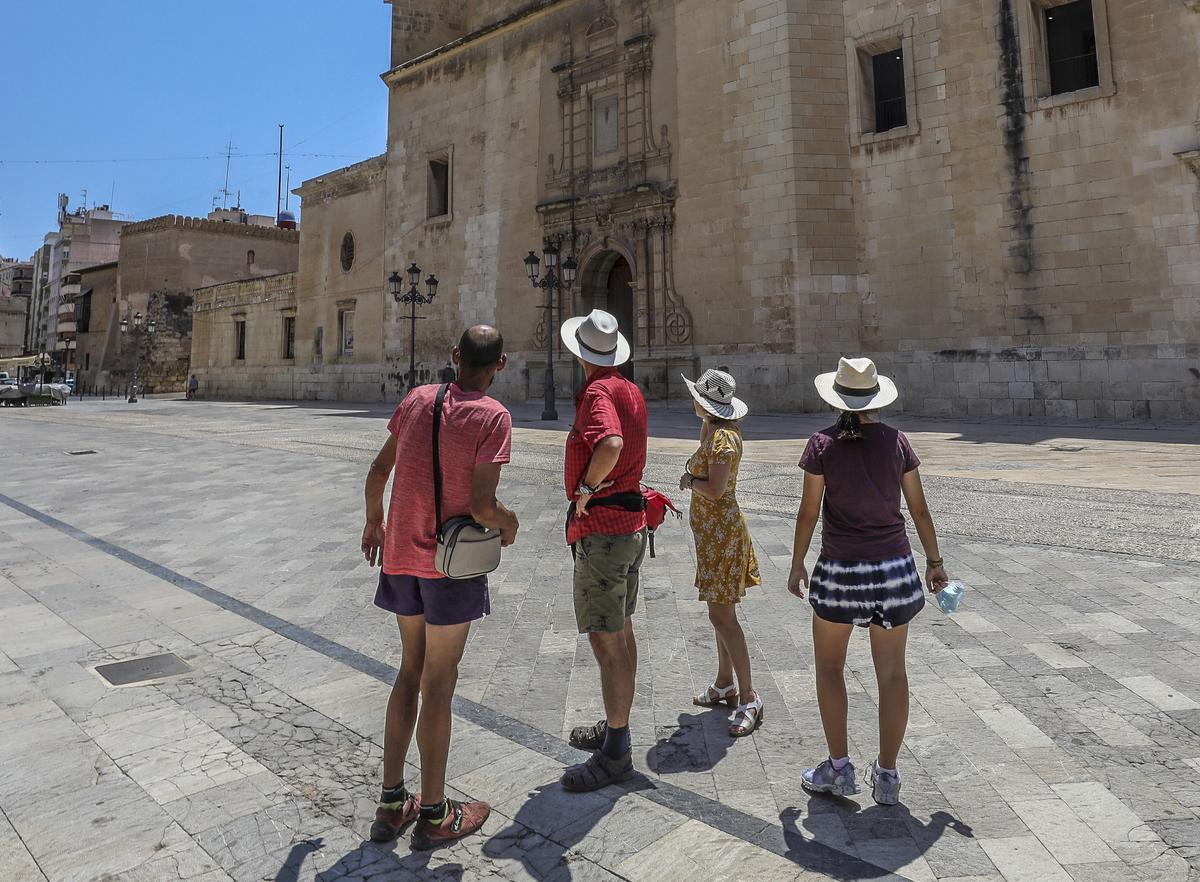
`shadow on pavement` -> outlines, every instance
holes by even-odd
[[[860,811],[854,801],[833,797],[813,796],[808,803],[823,802],[837,806],[834,812],[805,815],[802,829],[798,822],[802,811],[792,806],[779,813],[786,850],[783,856],[799,866],[822,873],[838,880],[892,879],[909,863],[924,854],[949,830],[964,838],[973,838],[973,828],[944,811],[935,811],[927,824],[916,819],[905,806],[872,806]],[[866,840],[873,846],[867,859],[845,853],[846,843],[828,841],[833,834],[820,820],[831,815],[842,822],[849,821],[855,829],[877,831],[880,835]]]
[[[315,876],[315,882],[335,882],[373,878],[392,880],[403,882],[410,880],[429,880],[437,882],[461,882],[464,878],[464,866],[459,863],[447,863],[434,867],[430,867],[431,858],[437,851],[408,851],[408,838],[404,836],[392,843],[380,844],[365,840],[356,848],[346,854],[333,865]],[[294,882],[297,876],[278,876],[276,882]]]
[[[565,856],[577,845],[615,808],[617,801],[610,793],[611,788],[587,794],[566,793],[557,781],[539,786],[527,796],[510,824],[486,841],[482,850],[487,857],[519,860],[532,878],[542,879],[561,866],[567,879],[572,878],[571,866]],[[622,793],[629,787],[627,781],[622,787]],[[572,817],[575,821],[564,821]]]
[[[659,738],[655,745],[648,750],[646,759],[648,767],[657,774],[662,775],[684,772],[710,771],[717,766],[726,755],[737,739],[728,734],[728,713],[726,707],[722,705],[711,709],[699,709],[697,713],[679,715],[677,728],[666,738]]]

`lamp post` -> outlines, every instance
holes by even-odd
[[[394,271],[389,279],[392,296],[397,304],[410,306],[410,315],[402,318],[410,321],[410,369],[408,379],[407,391],[412,391],[416,385],[415,348],[415,333],[416,321],[426,317],[416,315],[417,306],[431,304],[436,296],[439,283],[436,277],[430,274],[426,280],[427,294],[422,294],[417,286],[421,283],[422,269],[413,262],[406,272],[409,280],[408,290],[404,290],[404,280],[398,271]]]
[[[143,345],[149,335],[156,332],[156,321],[151,319],[146,323],[140,310],[132,316],[132,326],[129,318],[122,318],[120,322],[120,330],[122,335],[132,334],[134,350],[134,359],[133,378],[128,403],[137,403],[138,383],[138,376]]]
[[[547,242],[543,248],[546,271],[544,277],[539,274],[540,261],[532,249],[523,261],[529,278],[533,286],[546,291],[546,315],[546,371],[542,420],[550,421],[558,419],[555,402],[554,353],[554,302],[558,292],[565,288],[570,291],[576,278],[577,266],[574,256],[568,256],[559,268],[559,246],[553,242]]]

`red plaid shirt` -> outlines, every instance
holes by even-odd
[[[600,497],[616,493],[640,491],[646,459],[648,425],[646,405],[640,389],[615,368],[601,368],[594,373],[576,397],[576,419],[567,439],[564,474],[566,494],[571,501],[577,498],[576,491],[585,476],[595,448],[605,437],[616,436],[622,438],[623,446],[617,464],[605,480],[614,484],[600,493]],[[646,527],[646,513],[589,505],[587,518],[573,518],[567,532],[567,541],[572,545],[589,534],[626,535]]]

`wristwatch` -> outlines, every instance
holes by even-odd
[[[584,495],[593,496],[598,492],[598,488],[593,487],[584,482],[581,481],[577,490],[577,495]]]

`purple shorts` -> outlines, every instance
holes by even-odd
[[[404,616],[424,615],[429,625],[455,625],[470,622],[490,614],[487,576],[464,580],[444,578],[427,579],[409,575],[388,575],[381,571],[374,605],[390,612]]]

